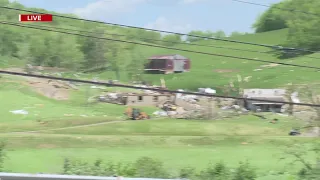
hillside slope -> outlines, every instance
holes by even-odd
[[[267,88],[282,87],[289,83],[293,83],[306,84],[318,81],[316,70],[295,67],[269,65],[265,63],[216,56],[212,56],[166,49],[156,48],[109,41],[97,41],[96,39],[79,37],[70,35],[63,35],[56,33],[5,26],[0,26],[0,32],[5,32],[5,38],[0,39],[0,43],[6,44],[0,54],[0,67],[17,66],[21,67],[28,63],[36,65],[63,67],[77,72],[93,68],[108,67],[103,73],[88,73],[86,77],[99,76],[103,79],[117,79],[123,81],[127,81],[132,80],[132,75],[137,74],[142,74],[141,70],[145,59],[149,56],[159,54],[180,54],[192,59],[191,72],[187,73],[166,75],[156,75],[144,74],[143,78],[157,84],[160,84],[159,78],[164,77],[168,87],[174,89],[181,88],[193,90],[202,87],[211,87],[220,90],[231,81],[237,80],[237,75],[244,77],[251,77],[250,83],[244,83],[244,87]],[[204,46],[178,45],[172,46],[178,48],[226,55],[259,59],[280,62],[289,62],[295,64],[306,64],[316,66],[320,66],[316,59],[311,59],[304,56],[287,60],[280,60],[272,54],[231,50],[226,48],[234,48],[268,52],[270,48],[241,44],[209,40],[196,42],[195,43],[219,46],[225,48],[203,47]],[[162,45],[160,41],[153,41],[141,40],[141,38],[146,38],[158,40],[164,39],[159,33],[134,29],[120,28],[79,21],[56,18],[54,22],[49,25],[53,27],[65,27],[75,29],[93,31],[92,35],[98,37],[111,37],[105,33],[118,33],[127,35],[127,37],[112,37],[119,39]],[[229,39],[265,44],[282,44],[287,40],[288,30],[284,29],[282,30],[273,31],[262,33],[242,35]],[[1,19],[8,21],[15,21],[18,16],[19,12],[15,11],[4,10]],[[10,4],[8,0],[0,0],[1,4],[8,4],[12,7],[27,9],[22,5],[15,2]],[[31,10],[46,12],[45,10],[31,8]],[[318,54],[307,56],[320,57]],[[41,34],[33,35],[41,31]]]
[[[148,47],[144,47],[140,46],[135,50],[143,53],[145,57],[158,54],[180,54],[191,59],[191,72],[178,74],[160,75],[148,74],[143,77],[158,84],[161,77],[165,78],[168,87],[175,89],[179,88],[194,89],[201,87],[210,87],[218,89],[225,85],[229,84],[229,81],[233,81],[237,80],[237,75],[244,77],[252,76],[251,80],[247,83],[243,84],[247,87],[258,88],[267,88],[282,87],[289,83],[293,83],[306,84],[318,81],[318,72],[312,69],[303,68],[280,65],[278,66],[272,65],[268,67],[269,64],[265,63],[229,58],[191,53],[187,52]],[[219,41],[207,40],[196,43],[201,44],[220,46],[225,48],[204,47],[200,47],[188,45],[178,45],[177,48],[186,49],[196,51],[215,53],[217,54],[251,58],[256,58],[261,60],[265,60],[279,62],[285,62],[294,64],[318,66],[320,67],[320,63],[315,59],[313,59],[303,56],[286,60],[279,59],[270,53],[263,53],[240,51],[231,50],[227,48],[234,48],[264,52],[270,51],[272,49],[256,46]],[[286,39],[287,31],[286,29],[269,32],[245,35],[240,36],[236,38],[230,38],[235,40],[274,45],[283,43]],[[110,73],[106,72],[100,75],[105,78],[115,77]],[[307,55],[309,56],[316,57],[320,57],[318,54]]]

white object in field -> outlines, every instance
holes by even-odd
[[[9,111],[14,114],[18,114],[27,115],[28,113],[28,111],[22,110],[15,110],[13,111]]]
[[[198,90],[200,93],[211,94],[216,94],[216,90],[209,88],[198,88]]]

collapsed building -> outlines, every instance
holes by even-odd
[[[169,94],[151,93],[108,93],[107,95],[103,95],[99,96],[99,100],[103,102],[105,102],[123,105],[132,106],[157,106],[162,103],[169,102],[174,102],[175,98],[175,94]]]
[[[142,94],[144,93],[139,94],[127,93],[125,94],[121,94],[121,101],[123,105],[134,106],[158,106],[158,105],[169,101],[170,102],[174,102],[175,96],[171,94]]]
[[[270,112],[278,112],[278,113],[282,112],[285,104],[282,102],[285,102],[287,98],[286,95],[287,93],[285,89],[244,89],[243,93],[243,97],[246,98],[256,99],[263,100],[276,101],[274,102],[257,101],[251,100],[244,100],[243,104],[246,109],[249,110],[255,111]],[[300,102],[297,96],[298,95],[297,93],[293,93],[290,97],[292,102],[300,103],[298,102]]]

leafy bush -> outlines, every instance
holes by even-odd
[[[243,163],[240,163],[239,167],[237,168],[235,173],[232,179],[233,180],[253,180],[257,178],[257,176],[254,169],[250,167],[249,163],[247,162]]]
[[[209,164],[207,168],[197,173],[195,168],[189,167],[181,168],[177,175],[170,173],[164,167],[162,162],[156,159],[148,157],[141,157],[133,163],[124,164],[120,163],[115,164],[110,162],[108,163],[104,163],[100,160],[96,161],[92,164],[75,160],[71,162],[69,159],[65,159],[63,169],[63,174],[83,175],[106,176],[121,176],[132,177],[155,178],[184,178],[194,180],[252,180],[256,178],[256,174],[254,169],[250,167],[248,162],[244,163],[240,163],[239,167],[237,167],[235,171],[233,171],[221,162],[214,164]]]
[[[3,165],[5,157],[5,143],[4,142],[0,142],[0,172],[3,171]]]
[[[224,163],[221,162],[214,165],[213,164],[209,164],[209,165],[205,170],[201,171],[199,175],[198,174],[198,179],[207,180],[226,180],[230,179],[230,170],[226,167]]]

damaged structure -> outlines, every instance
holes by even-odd
[[[286,90],[282,89],[244,89],[243,93],[243,97],[246,98],[275,101],[284,102],[286,98],[285,99],[286,94]],[[276,112],[280,113],[284,104],[285,103],[268,102],[258,101],[244,100],[243,104],[246,109],[249,110],[267,112]]]
[[[99,96],[99,100],[103,102],[105,102],[123,105],[132,106],[157,106],[164,103],[168,102],[172,102],[173,103],[175,99],[175,95],[170,94],[150,93],[118,93],[120,94],[112,93],[107,94],[109,95],[103,96]]]
[[[189,72],[190,70],[190,59],[187,58],[181,55],[176,54],[174,55],[163,55],[153,56],[147,59],[150,61],[145,65],[145,69],[144,69],[146,72],[161,73],[165,74],[174,73]]]
[[[123,94],[121,95],[122,103],[123,105],[134,106],[158,106],[158,105],[169,101],[170,102],[174,102],[175,96],[170,94],[138,94],[126,93],[128,94]]]

